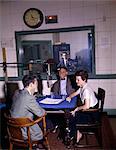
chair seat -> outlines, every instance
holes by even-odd
[[[75,125],[79,128],[86,128],[84,127],[88,128],[92,127],[91,128],[93,127],[94,129],[96,126],[100,126],[102,124],[99,122],[95,123],[89,124],[77,124]]]

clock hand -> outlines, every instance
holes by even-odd
[[[34,18],[32,14],[31,13],[31,18]]]
[[[36,17],[31,14],[31,18],[34,20],[37,20],[38,19],[39,21],[38,17]]]

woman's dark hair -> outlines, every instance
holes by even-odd
[[[75,75],[76,76],[81,76],[82,80],[84,81],[84,79],[87,83],[88,77],[88,72],[84,70],[80,70],[76,72]]]
[[[36,75],[28,74],[30,75],[25,75],[22,80],[24,87],[30,86],[29,85],[30,83],[34,83],[35,79],[37,79],[37,76]]]

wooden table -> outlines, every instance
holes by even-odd
[[[64,99],[61,103],[57,104],[46,104],[40,103],[41,99],[42,101],[43,99],[48,97],[48,98],[52,97],[49,95],[41,98],[38,98],[37,101],[41,107],[45,109],[47,112],[48,113],[56,114],[56,113],[60,114],[64,114],[64,116],[66,120],[66,133],[65,140],[64,144],[68,147],[70,146],[70,140],[69,131],[70,133],[69,126],[69,121],[70,111],[74,109],[77,105],[77,97],[72,98],[71,102],[69,102],[65,100]],[[54,98],[60,99],[63,97],[61,96],[54,96]]]

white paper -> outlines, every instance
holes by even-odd
[[[62,99],[54,99],[50,98],[46,98],[42,100],[38,103],[49,104],[58,104],[62,102],[64,100]]]

